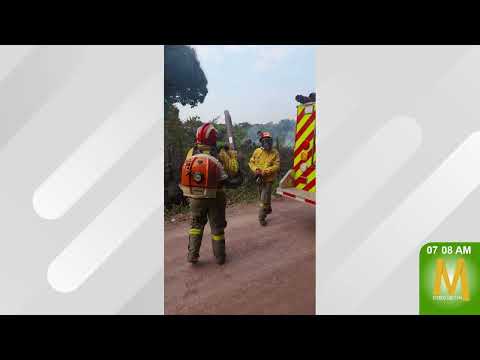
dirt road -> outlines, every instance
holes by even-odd
[[[277,199],[272,202],[273,212],[266,227],[260,226],[257,219],[257,204],[241,205],[226,209],[228,225],[226,231],[227,263],[221,267],[214,262],[211,245],[210,228],[206,226],[198,265],[192,265],[186,262],[188,221],[165,224],[165,314],[315,314],[315,208],[297,201],[285,199]]]

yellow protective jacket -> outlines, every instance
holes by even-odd
[[[238,174],[239,166],[236,151],[232,150],[227,151],[222,148],[217,155],[218,159],[222,164],[226,172],[229,177],[233,177]],[[211,147],[206,145],[197,145],[197,147],[202,153],[211,154]],[[190,158],[193,154],[193,147],[188,152],[186,158]]]
[[[280,155],[276,149],[272,149],[271,151],[267,151],[262,148],[257,148],[253,153],[251,159],[250,157],[249,166],[252,172],[255,173],[257,168],[262,170],[263,176],[263,180],[266,182],[273,182],[275,179],[280,169]]]

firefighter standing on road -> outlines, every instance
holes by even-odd
[[[271,202],[272,185],[280,168],[280,157],[278,151],[273,148],[273,140],[271,134],[268,132],[259,132],[261,147],[255,150],[249,162],[249,166],[251,170],[256,176],[260,199],[259,220],[260,224],[263,226],[267,225],[266,218],[268,214],[272,213]]]
[[[187,260],[192,263],[197,263],[203,235],[204,227],[208,221],[210,225],[212,237],[212,247],[214,255],[218,264],[224,264],[226,258],[224,229],[227,225],[225,214],[226,206],[226,198],[223,186],[228,184],[228,180],[236,175],[239,169],[236,151],[222,148],[218,151],[217,146],[217,131],[211,123],[206,123],[197,130],[194,147],[187,152],[186,161],[198,155],[206,160],[212,161],[219,170],[218,175],[218,186],[213,190],[214,194],[208,197],[190,197],[190,203],[192,219],[189,234],[189,239]]]

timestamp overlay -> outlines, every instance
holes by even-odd
[[[450,315],[463,314],[467,315],[480,314],[480,297],[478,281],[478,276],[480,269],[480,243],[444,242],[432,242],[423,246],[420,252],[419,263],[419,305],[420,314],[431,315],[438,315],[445,314]]]

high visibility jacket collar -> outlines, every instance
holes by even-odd
[[[199,152],[208,154],[213,155],[214,151],[213,147],[208,145],[202,144],[198,144],[198,143],[194,145]]]

